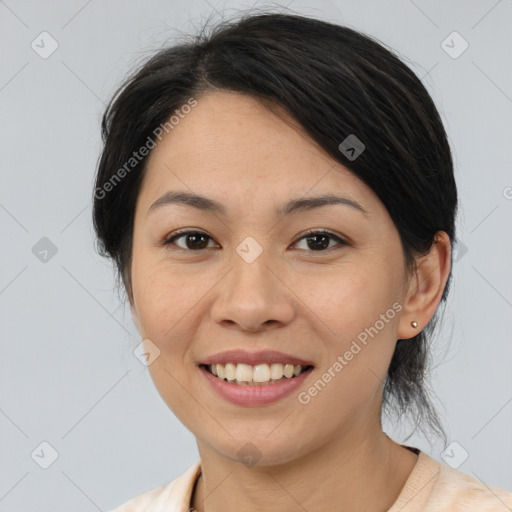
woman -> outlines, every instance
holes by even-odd
[[[450,280],[457,198],[450,148],[439,114],[420,80],[396,56],[373,39],[348,28],[301,16],[269,13],[245,17],[158,53],[122,86],[107,109],[103,122],[104,148],[100,160],[94,194],[94,222],[101,254],[113,258],[143,344],[145,361],[162,399],[197,439],[200,460],[174,481],[132,498],[115,511],[283,511],[287,510],[466,511],[506,510],[512,506],[512,495],[438,462],[419,449],[394,442],[382,430],[381,413],[392,406],[417,418],[417,427],[444,434],[424,387],[428,344],[440,302],[446,301]]]

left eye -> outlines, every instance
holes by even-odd
[[[348,243],[344,240],[330,232],[322,230],[320,231],[310,231],[304,236],[299,239],[296,243],[302,240],[306,240],[306,244],[314,244],[311,246],[315,247],[313,250],[305,249],[309,252],[325,252],[324,249],[331,249],[333,246],[329,247],[330,243],[329,239],[336,241],[338,245],[348,245]]]
[[[309,252],[325,252],[326,249],[331,249],[330,242],[336,241],[338,245],[349,245],[346,241],[328,231],[321,230],[319,231],[310,231],[297,240],[294,245],[303,240],[314,249],[304,249]],[[176,240],[185,239],[185,245],[184,247],[176,243],[179,249],[196,251],[208,248],[208,240],[213,240],[210,236],[202,232],[188,230],[180,232],[164,240],[163,244],[168,245],[173,244]]]

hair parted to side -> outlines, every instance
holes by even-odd
[[[130,76],[114,95],[104,114],[102,124],[103,147],[98,166],[93,201],[93,220],[99,254],[113,259],[117,271],[118,287],[122,284],[128,300],[132,301],[131,274],[132,237],[135,207],[148,156],[133,158],[133,153],[155,138],[155,132],[182,108],[210,90],[221,89],[252,95],[268,105],[280,105],[298,122],[318,145],[372,189],[386,207],[400,235],[406,267],[410,274],[416,269],[416,258],[431,250],[437,231],[445,231],[454,245],[457,193],[450,148],[440,116],[428,92],[416,75],[382,42],[348,27],[295,14],[260,12],[256,14],[242,13],[239,18],[222,22],[211,28],[204,26],[199,34],[159,51]],[[421,332],[409,340],[398,340],[383,389],[383,413],[394,412],[399,419],[407,413],[413,420],[415,428],[442,437],[446,443],[446,435],[427,391],[428,370],[431,355],[428,349],[438,318],[439,309]],[[352,133],[365,144],[365,150],[354,160],[349,160],[337,147]],[[451,270],[440,302],[446,302],[452,275]],[[131,158],[134,165],[127,169],[126,164]]]

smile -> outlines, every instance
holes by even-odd
[[[236,385],[247,386],[269,385],[299,376],[303,372],[308,370],[313,367],[310,365],[305,366],[288,363],[283,364],[281,363],[251,365],[241,363],[228,363],[222,364],[202,365],[208,372],[220,379]]]
[[[256,370],[256,379],[266,377],[266,371],[271,372],[274,365],[255,365],[254,368],[250,365],[229,363],[222,365],[218,364],[214,365],[217,375],[213,374],[210,365],[201,364],[197,367],[206,380],[207,387],[213,391],[217,396],[230,403],[242,406],[263,406],[280,400],[299,389],[314,370],[314,366],[303,367],[299,365],[298,374],[295,375],[296,370],[294,365],[292,374],[289,378],[285,375],[290,375],[291,366],[276,364],[275,375],[279,375],[277,371],[281,365],[283,374],[279,379],[269,379],[262,382],[255,382],[251,380],[242,380],[237,378],[237,371],[242,372],[238,377],[247,378],[252,370],[252,378]],[[235,378],[229,382],[226,378],[226,374],[222,377],[222,371],[227,372],[231,378],[235,371]],[[262,366],[267,366],[267,369],[257,369]]]

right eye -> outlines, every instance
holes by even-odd
[[[163,245],[169,245],[174,244],[182,250],[187,251],[194,251],[201,250],[207,248],[207,242],[205,246],[205,240],[209,239],[212,240],[210,236],[205,233],[199,231],[187,230],[181,230],[171,234],[171,236],[166,238],[163,242]],[[175,240],[185,239],[184,246],[175,243]]]

